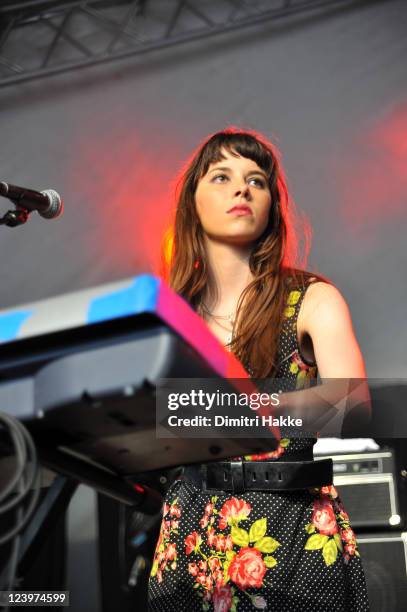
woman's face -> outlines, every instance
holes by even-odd
[[[209,238],[237,245],[248,245],[260,237],[267,225],[271,206],[271,196],[269,188],[267,174],[252,160],[244,157],[232,155],[227,151],[223,150],[224,159],[210,165],[206,174],[199,180],[195,195],[196,210],[204,231]]]

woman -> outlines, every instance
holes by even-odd
[[[194,307],[223,345],[240,359],[253,378],[283,377],[292,390],[307,388],[320,372],[321,378],[365,378],[364,362],[354,334],[347,306],[338,290],[323,279],[293,268],[289,258],[293,237],[288,194],[276,152],[270,144],[255,133],[229,129],[213,135],[198,151],[183,176],[176,214],[170,285]],[[328,612],[369,610],[363,571],[354,533],[335,488],[322,479],[319,487],[309,486],[312,480],[302,479],[303,487],[293,490],[283,483],[280,490],[259,486],[258,490],[246,490],[246,480],[237,494],[216,486],[216,461],[204,468],[185,468],[183,478],[173,483],[167,494],[162,524],[149,583],[150,610],[212,610],[216,612],[256,610]],[[272,452],[243,457],[246,469],[254,465],[273,471],[277,466],[283,475],[297,461],[310,464],[315,437],[298,432],[283,432],[283,437]],[[238,457],[231,462],[219,463],[223,470],[235,470]],[[310,389],[285,396],[303,397]],[[205,479],[213,476],[211,486]]]

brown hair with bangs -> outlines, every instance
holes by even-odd
[[[169,272],[169,284],[175,291],[186,299],[202,317],[202,299],[210,281],[203,231],[196,209],[195,194],[199,180],[206,174],[210,165],[224,159],[222,150],[253,160],[267,174],[272,203],[268,226],[254,244],[249,263],[253,279],[241,294],[238,304],[234,334],[230,348],[255,378],[271,376],[276,371],[279,333],[281,329],[287,293],[291,287],[303,285],[308,273],[296,269],[297,244],[294,229],[292,203],[290,199],[276,148],[256,133],[251,131],[229,128],[213,135],[199,148],[181,177],[178,194],[174,228],[173,246]]]

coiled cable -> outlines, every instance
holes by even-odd
[[[5,532],[0,534],[0,546],[12,541],[12,545],[9,566],[8,590],[13,590],[14,583],[18,565],[19,547],[21,538],[20,534],[33,514],[40,495],[40,489],[39,484],[40,472],[37,452],[32,437],[24,425],[11,415],[0,412],[0,430],[7,432],[11,440],[16,460],[15,470],[6,486],[0,492],[0,516],[13,511],[15,512],[15,524]],[[0,584],[0,590],[3,590],[4,586]]]

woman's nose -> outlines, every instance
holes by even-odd
[[[249,199],[251,195],[250,191],[249,186],[246,182],[241,182],[243,183],[238,183],[235,187],[235,196],[243,196]]]

